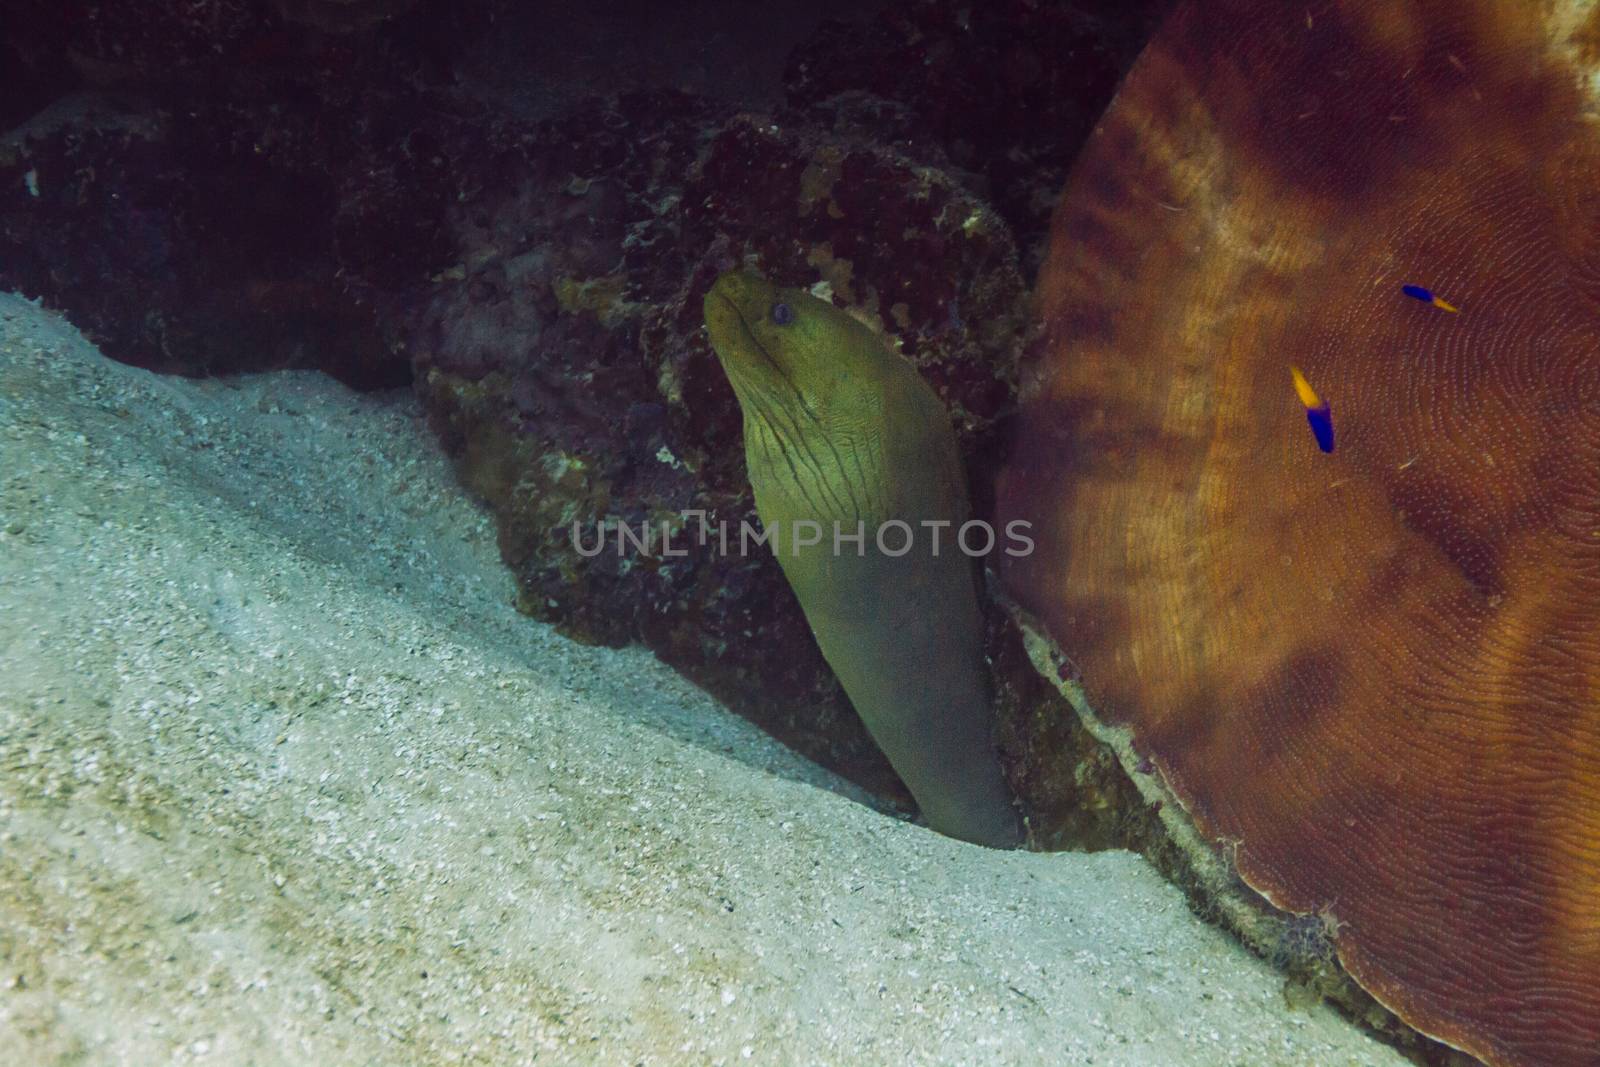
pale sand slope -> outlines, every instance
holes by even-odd
[[[106,361],[66,323],[13,296],[0,296],[0,1056],[6,1064],[915,1064],[1390,1065],[1402,1060],[1327,1010],[1289,1010],[1276,973],[1190,914],[1179,895],[1134,855],[1004,855],[957,843],[880,814],[643,654],[576,647],[514,612],[487,517],[460,494],[409,398],[361,398],[312,373],[199,383],[163,379]]]

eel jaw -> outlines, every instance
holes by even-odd
[[[747,343],[747,347],[759,353],[764,364],[770,371],[778,376],[787,384],[793,386],[786,370],[771,354],[755,335],[741,307],[726,295],[713,291],[711,295],[724,304],[737,322],[743,341]]]

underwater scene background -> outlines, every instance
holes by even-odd
[[[1595,10],[1582,1],[1216,0],[535,5],[427,0],[3,0],[0,69],[0,1044],[24,1063],[1600,1064],[1600,505]]]

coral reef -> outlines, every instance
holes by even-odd
[[[1075,4],[1006,5],[962,14],[958,4],[894,5],[866,26],[832,24],[797,51],[785,77],[787,104],[756,115],[668,89],[595,100],[549,119],[531,120],[457,71],[464,42],[491,22],[496,2],[415,5],[393,17],[323,25],[343,8],[387,16],[401,5],[214,0],[183,6],[86,2],[69,18],[65,9],[32,5],[5,47],[30,76],[8,99],[36,99],[34,85],[78,90],[0,144],[0,284],[39,296],[72,315],[114,357],[164,371],[199,374],[314,365],[362,387],[403,383],[412,377],[465,480],[491,502],[522,606],[589,642],[640,642],[788,743],[892,800],[906,797],[835,685],[775,564],[694,543],[692,512],[735,526],[755,516],[741,463],[737,406],[700,330],[699,302],[712,277],[742,264],[815,289],[887,333],[949,405],[971,473],[974,513],[987,518],[1027,331],[1026,265],[1036,255],[1047,188],[1052,192],[1151,18],[1144,7],[1088,16]],[[1018,706],[1002,733],[1041,842],[1110,844],[1127,820],[1106,798],[1119,792],[1115,769],[1059,704]],[[674,548],[688,552],[578,553],[571,537],[575,520],[586,539],[603,523],[675,527]],[[1030,677],[998,679],[1002,699],[1050,699]],[[944,89],[936,103],[905,88],[931,78]],[[1073,803],[1085,790],[1105,803],[1088,813]]]
[[[646,93],[595,104],[540,128],[448,213],[457,264],[439,274],[424,297],[390,298],[417,307],[407,331],[422,397],[468,480],[497,509],[506,557],[518,573],[524,609],[584,639],[612,643],[638,639],[731,705],[807,753],[894,797],[899,787],[837,688],[777,567],[766,551],[724,553],[715,538],[701,544],[692,511],[714,528],[756,520],[744,469],[737,405],[700,328],[700,305],[709,283],[725,268],[745,262],[797,283],[823,282],[845,304],[891,332],[950,405],[969,448],[992,447],[997,417],[1011,392],[1025,324],[1025,291],[1008,233],[987,207],[941,176],[869,145],[852,145],[752,116],[720,114],[681,93]],[[606,550],[589,558],[573,539],[574,522],[589,545],[603,524],[672,526],[681,557]]]
[[[444,145],[469,153],[478,143],[469,117],[482,111],[441,85],[435,49],[470,32],[475,4],[443,12],[424,10],[379,32],[330,36],[283,19],[272,5],[239,0],[180,5],[139,2],[24,6],[8,24],[9,65],[0,65],[0,99],[31,100],[42,85],[66,94],[0,139],[0,285],[45,298],[70,314],[116,358],[158,370],[195,374],[314,365],[362,388],[404,383],[410,368],[342,275],[348,270],[426,270],[441,204],[452,192]],[[385,205],[399,210],[382,220],[361,213],[380,195],[375,187],[403,165],[410,187]],[[365,221],[382,237],[356,232]]]
[[[1032,519],[1040,551],[1008,568],[1007,587],[1079,666],[1091,713],[1132,738],[1126,754],[1152,770],[1241,879],[1281,909],[1318,920],[1348,973],[1410,1025],[1493,1064],[1590,1065],[1600,1044],[1600,703],[1598,458],[1600,367],[1595,358],[1596,244],[1595,11],[1580,3],[1514,8],[1487,2],[1282,6],[1253,0],[1214,0],[1181,8],[1140,59],[1065,190],[1039,292],[1048,335],[1026,375],[1023,437],[1001,482],[1001,520]],[[1291,389],[1291,358],[1331,404],[1338,448],[1320,452]],[[1409,283],[1440,291],[1458,314],[1409,298]]]
[[[1115,5],[1008,0],[979,4],[918,0],[888,5],[868,26],[832,22],[793,54],[784,74],[789,104],[811,122],[839,133],[868,137],[940,168],[990,203],[1013,231],[1031,278],[1042,255],[1048,219],[1059,198],[1067,170],[1131,62],[1171,4],[1170,0],[1135,0]]]
[[[107,99],[77,98],[64,102],[0,149],[0,285],[48,296],[116,358],[152,369],[195,374],[315,364],[357,385],[404,382],[406,368],[389,354],[370,317],[342,290],[330,254],[337,191],[325,174],[218,147],[212,126],[176,112],[130,111]]]

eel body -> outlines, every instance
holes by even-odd
[[[704,311],[712,343],[742,406],[748,472],[762,526],[776,531],[774,549],[825,657],[874,739],[910,790],[931,827],[946,835],[993,847],[1015,847],[1021,838],[1018,816],[992,743],[990,686],[983,654],[983,625],[973,560],[957,547],[956,533],[969,516],[965,480],[949,415],[934,391],[866,325],[803,290],[778,288],[754,274],[723,274],[706,296]],[[820,526],[820,542],[796,548],[796,521]]]

